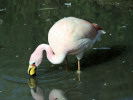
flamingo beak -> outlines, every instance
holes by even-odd
[[[31,64],[33,65],[29,65],[28,70],[28,74],[31,76],[36,76],[36,68],[35,64]]]

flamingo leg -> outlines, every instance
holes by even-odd
[[[78,75],[79,83],[80,81],[80,72],[81,74],[80,69],[80,60],[78,60],[78,72],[77,70]]]
[[[80,69],[80,60],[78,60],[78,72],[77,70],[78,75],[79,83],[80,81],[80,72],[81,74]]]
[[[78,60],[78,71],[80,71],[80,60]]]
[[[83,56],[83,53],[85,52],[82,52],[77,55],[76,56],[78,60],[78,72],[80,72],[80,61]]]
[[[66,67],[66,71],[68,71],[68,64],[67,55],[65,58]]]

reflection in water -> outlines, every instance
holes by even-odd
[[[32,77],[31,77],[28,82],[29,86],[31,90],[32,97],[36,100],[45,100],[44,96],[44,92],[43,89],[42,89],[38,86],[37,85],[36,79]],[[58,89],[53,89],[49,94],[49,100],[67,100],[65,96],[64,97],[64,92]]]
[[[50,92],[49,96],[49,100],[67,100],[65,96],[64,97],[64,92],[58,89],[54,89]]]
[[[32,96],[35,100],[46,100],[44,98],[44,94],[42,89],[40,87],[36,87],[36,89],[31,88],[31,92]]]

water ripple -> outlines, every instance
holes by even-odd
[[[19,79],[12,77],[2,74],[1,77],[2,79],[7,80],[13,82],[20,83],[27,84],[28,81],[23,79],[24,80],[20,79]]]

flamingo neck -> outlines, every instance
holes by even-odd
[[[62,63],[65,57],[65,54],[63,54],[57,55],[53,53],[53,51],[49,45],[45,44],[42,44],[38,46],[37,49],[38,50],[41,52],[42,52],[42,56],[43,54],[43,50],[47,51],[46,52],[47,57],[50,62],[54,64],[58,64]]]

